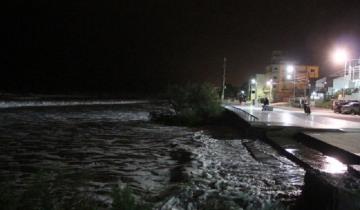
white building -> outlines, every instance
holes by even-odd
[[[327,78],[325,77],[322,78],[317,80],[316,79],[315,86],[316,91],[325,91],[326,93],[326,90],[325,90],[327,82]]]
[[[353,89],[351,90],[359,89],[360,85],[359,80],[350,80],[352,79],[348,76],[343,76],[345,77],[339,77],[334,79],[333,81],[333,85],[332,89],[333,93],[335,93],[339,91],[342,91],[342,93],[340,96],[340,98],[344,99],[353,100],[360,100],[360,93],[358,92],[354,92],[350,95],[345,95],[345,90],[348,89]]]
[[[343,77],[339,77],[334,79],[333,82],[333,88],[335,92],[336,92],[340,90],[350,88],[354,88],[354,82],[352,82],[350,78],[345,76]]]
[[[255,100],[266,97],[266,95],[264,92],[264,91],[266,84],[266,78],[265,74],[257,74],[253,76],[252,76],[249,82],[250,98],[250,100]]]
[[[359,88],[360,82],[360,59],[354,59],[347,61],[347,62],[345,66],[345,77],[349,78],[350,80],[354,82],[355,88]]]

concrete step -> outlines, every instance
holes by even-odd
[[[310,132],[301,132],[297,139],[301,142],[307,145],[320,151],[325,154],[335,157],[345,163],[350,164],[360,164],[360,133],[355,133],[333,132],[320,132],[322,131],[316,132],[312,131]]]
[[[295,162],[300,165],[307,170],[314,170],[331,173],[345,173],[347,170],[347,165],[342,163],[338,161],[334,158],[325,154],[302,143],[295,138],[298,131],[295,129],[280,129],[282,130],[268,131],[266,136],[270,144],[278,149],[282,153],[287,157]]]

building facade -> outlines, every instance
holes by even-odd
[[[250,98],[250,100],[255,100],[266,97],[266,95],[264,91],[266,82],[266,75],[264,74],[254,74],[256,75],[252,76],[249,82],[249,86],[250,94],[249,92]]]
[[[308,97],[310,91],[311,85],[319,76],[319,66],[307,65],[295,65],[289,64],[282,63],[278,64],[271,64],[266,67],[266,78],[268,82],[264,91],[271,101],[276,102],[283,102],[288,101],[292,98],[297,97]]]

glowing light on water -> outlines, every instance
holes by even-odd
[[[334,174],[339,173],[345,173],[347,170],[347,165],[344,164],[338,160],[332,157],[328,156],[326,156],[323,168],[323,171]]]
[[[288,149],[284,149],[289,153],[290,153],[294,155],[298,150],[299,149],[286,148]]]

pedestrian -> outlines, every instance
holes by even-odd
[[[306,102],[308,101],[304,101],[304,106],[303,104],[304,112],[305,114],[310,115],[311,113],[310,105]]]
[[[269,101],[267,97],[265,97],[265,99],[263,101],[263,106],[262,111],[267,110],[267,106],[269,105]]]

